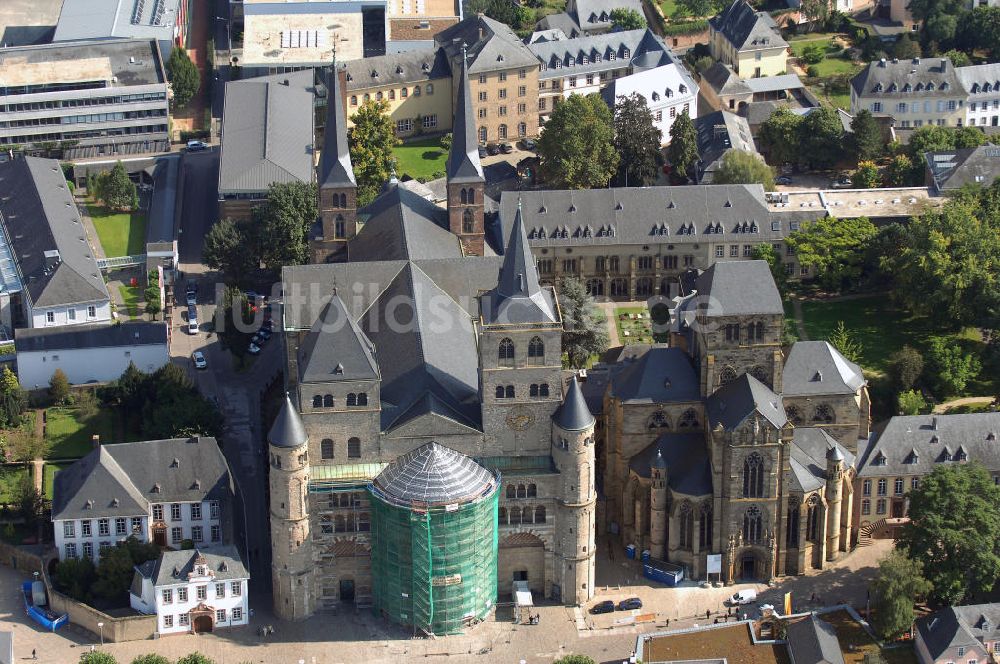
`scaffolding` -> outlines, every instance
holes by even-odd
[[[497,592],[498,531],[497,526],[499,475],[478,465],[470,458],[431,442],[391,464],[369,486],[373,514],[371,535],[373,584],[375,607],[390,619],[419,631],[439,635],[459,633],[466,627],[483,619],[495,604]]]

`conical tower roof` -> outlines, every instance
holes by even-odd
[[[308,437],[303,422],[289,395],[286,394],[286,399],[277,417],[268,434],[268,442],[275,447],[292,448],[298,447],[307,443]]]
[[[405,506],[439,506],[472,501],[490,494],[497,488],[497,477],[469,457],[432,441],[398,458],[390,464],[374,479],[373,484],[377,495],[387,502]]]
[[[468,73],[468,68],[465,49],[463,48],[462,58],[453,127],[453,140],[447,164],[447,178],[449,182],[464,183],[485,181],[483,170],[480,162]]]
[[[499,274],[497,287],[488,293],[489,303],[488,310],[484,312],[484,318],[490,323],[552,323],[557,321],[554,304],[549,294],[540,287],[536,264],[529,245],[523,223],[520,200],[504,256],[504,260]]]
[[[578,382],[574,375],[570,382],[564,401],[553,416],[553,420],[557,426],[566,431],[581,431],[594,425],[595,419],[589,410]]]
[[[323,148],[321,157],[319,183],[321,187],[350,187],[357,186],[351,161],[347,136],[347,125],[343,103],[343,97],[336,63],[333,63],[327,75],[327,109]]]

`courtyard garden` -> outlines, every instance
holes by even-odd
[[[397,146],[393,150],[393,154],[396,160],[396,169],[400,178],[408,177],[419,181],[424,182],[444,176],[448,152],[441,146],[441,136],[414,139]]]
[[[668,332],[654,333],[653,328],[655,323],[666,322],[668,315],[665,308],[663,312],[655,311],[651,313],[646,307],[618,307],[614,309],[615,323],[619,339],[622,345],[643,343],[647,344],[668,342]]]
[[[83,415],[77,407],[50,407],[46,412],[45,437],[49,447],[45,458],[56,459],[75,459],[86,455],[92,448],[92,435],[99,435],[104,442],[122,442],[122,436],[115,437],[116,429],[121,430],[121,426],[115,427],[115,413],[111,409],[101,408],[91,415]]]
[[[142,290],[137,286],[134,287],[121,284],[119,290],[124,306],[125,311],[118,313],[126,315],[130,318],[136,318],[140,316],[142,311],[141,305],[142,303]]]
[[[0,467],[0,504],[6,504],[13,503],[16,499],[18,488],[25,477],[29,476],[29,469],[23,465],[5,465]]]
[[[793,54],[807,79],[805,83],[816,96],[833,106],[848,110],[850,105],[850,98],[848,80],[862,68],[862,64],[852,60],[847,46],[849,37],[841,33],[808,33],[789,37],[789,43]]]
[[[146,238],[146,216],[142,211],[126,212],[116,212],[91,202],[87,202],[87,210],[97,232],[100,243],[106,257],[114,257],[139,254],[144,253]]]

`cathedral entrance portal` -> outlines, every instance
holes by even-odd
[[[756,578],[755,569],[755,556],[751,553],[744,553],[740,560],[740,580],[748,580]]]
[[[355,599],[355,583],[353,579],[342,579],[339,583],[339,597],[342,602],[353,602]]]

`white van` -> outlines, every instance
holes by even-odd
[[[757,591],[753,589],[745,589],[747,590],[742,590],[734,594],[730,599],[730,603],[735,606],[746,605],[756,601],[757,597]]]
[[[199,330],[199,326],[197,318],[197,312],[195,306],[190,306],[188,309],[188,330],[189,334],[197,334]]]

